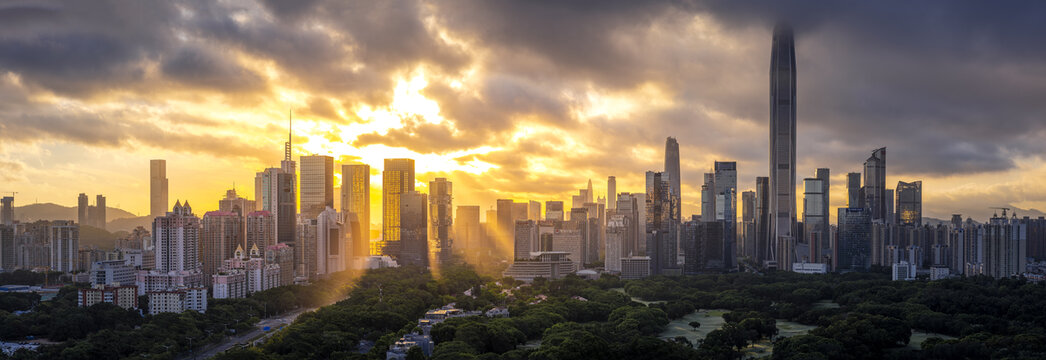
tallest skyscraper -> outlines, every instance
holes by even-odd
[[[793,237],[796,220],[795,176],[796,146],[796,64],[792,29],[786,25],[778,25],[774,30],[772,45],[770,75],[770,115],[769,140],[770,220],[770,228],[771,260],[776,260],[777,268],[790,270],[792,261]]]

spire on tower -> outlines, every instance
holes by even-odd
[[[285,161],[292,161],[292,145],[293,127],[292,112],[291,108],[289,111],[288,123],[289,121],[288,132],[289,130],[288,136],[288,140],[285,144]]]

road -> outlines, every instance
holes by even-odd
[[[249,340],[265,333],[262,329],[267,326],[272,327],[267,335],[271,335],[277,331],[276,327],[282,324],[290,325],[299,316],[304,312],[316,310],[316,307],[296,310],[289,312],[277,317],[272,317],[261,320],[257,323],[256,328],[250,331],[232,336],[219,343],[208,345],[196,350],[195,356],[191,353],[185,354],[176,358],[181,360],[196,359],[208,359],[241,343],[245,343]]]

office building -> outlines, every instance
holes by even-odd
[[[80,193],[78,196],[78,218],[77,222],[80,226],[89,225],[88,213],[89,205],[89,200],[88,196],[84,193]]]
[[[809,254],[799,254],[798,258],[809,263],[826,263],[830,254],[823,252],[829,235],[828,225],[829,227],[827,208],[825,208],[824,180],[819,178],[804,178],[804,185],[803,214],[804,237],[801,241],[809,250]]]
[[[769,177],[756,177],[754,222],[755,230],[755,246],[756,246],[754,258],[756,264],[760,266],[765,266],[769,264],[766,262],[772,260],[775,249],[773,247],[774,242],[770,238],[770,198]]]
[[[855,172],[847,173],[847,188],[848,194],[847,203],[847,207],[852,208],[865,208],[862,188],[861,173]]]
[[[302,215],[307,218],[315,218],[328,207],[334,207],[334,164],[333,157],[324,155],[300,156],[301,167],[300,180],[300,206]]]
[[[168,187],[168,180],[166,174],[166,160],[160,159],[150,160],[150,216],[155,217],[164,216],[169,206]]]
[[[671,184],[662,177],[663,173],[648,171],[646,175],[646,212],[646,254],[650,257],[651,274],[660,274],[677,270],[677,238],[674,231],[679,228],[674,226],[672,217],[679,203],[675,203],[676,198],[671,195]]]
[[[769,144],[770,235],[771,247],[776,251],[769,255],[780,269],[791,269],[790,264],[779,264],[794,241],[796,217],[796,168],[796,62],[794,41],[792,29],[784,25],[778,25],[774,30],[771,54],[770,81],[770,109]]]
[[[428,247],[431,254],[430,258],[438,264],[450,262],[453,244],[451,236],[453,224],[452,209],[453,194],[452,183],[445,178],[437,178],[429,182],[429,206],[428,213],[430,218],[428,222]]]
[[[305,245],[306,249],[315,249],[315,267],[310,267],[312,274],[321,277],[333,273],[349,269],[349,260],[352,255],[349,250],[351,239],[346,225],[342,220],[342,215],[331,207],[328,207],[317,216],[317,233],[315,246]]]
[[[529,283],[538,278],[543,278],[549,280],[560,279],[567,275],[575,272],[579,269],[575,261],[570,260],[568,252],[552,251],[533,253],[527,260],[516,260],[503,272],[502,276]]]
[[[382,195],[382,239],[376,242],[376,249],[372,249],[371,254],[380,255],[388,255],[398,260],[402,246],[401,241],[401,209],[400,200],[401,194],[414,191],[415,173],[414,159],[384,159]]]
[[[555,229],[552,238],[552,251],[565,253],[567,259],[575,264],[575,268],[579,269],[583,268],[584,262],[584,239],[581,230],[577,229]]]
[[[888,203],[892,203],[891,198],[887,195],[886,178],[886,147],[874,150],[871,155],[866,161],[864,165],[864,182],[863,191],[865,199],[864,204],[870,211],[872,221],[892,222],[887,216],[887,209]]]
[[[538,226],[536,221],[532,220],[517,220],[514,225],[514,245],[513,260],[527,259],[531,258],[531,252],[540,251],[538,240]]]
[[[899,181],[895,190],[896,198],[896,224],[901,225],[922,226],[922,199],[921,192],[922,186],[922,181],[916,181],[911,183]]]
[[[564,205],[562,201],[546,201],[545,206],[545,219],[553,221],[565,221]]]
[[[731,269],[736,267],[737,252],[737,231],[736,227],[737,221],[736,199],[737,193],[737,173],[736,162],[727,162],[715,161],[714,166],[714,191],[715,221],[723,222],[723,254],[724,268]]]
[[[834,264],[833,269],[840,272],[857,271],[864,271],[870,268],[873,259],[872,238],[873,232],[870,212],[861,206],[856,208],[838,208],[838,235],[837,245],[834,250]]]
[[[755,211],[756,197],[754,191],[744,191],[741,195],[742,212],[741,229],[742,240],[740,246],[742,250],[740,255],[749,259],[756,259],[756,242]]]
[[[632,218],[622,214],[614,214],[608,216],[605,233],[606,242],[605,249],[605,258],[604,265],[606,270],[612,272],[621,272],[621,260],[624,254],[625,249],[632,231]]]
[[[473,205],[466,205],[462,206],[457,206],[455,219],[453,224],[454,232],[454,239],[453,246],[456,251],[475,250],[481,245],[480,216],[480,207]]]
[[[361,237],[353,240],[353,253],[355,257],[371,255],[370,240],[371,236],[370,231],[371,216],[370,211],[370,166],[365,164],[348,164],[342,166],[341,203],[341,213],[346,214],[355,214],[359,222]]]
[[[526,219],[531,220],[538,221],[543,219],[541,212],[541,202],[530,200],[528,207],[527,215]]]
[[[632,257],[621,258],[621,264],[622,268],[621,273],[621,280],[632,280],[645,278],[651,275],[651,271],[652,267],[651,262],[651,258],[647,256],[630,256]]]
[[[616,209],[617,198],[616,185],[616,176],[609,176],[607,183],[607,197],[608,195],[607,204],[607,210]]]
[[[13,226],[14,224],[14,206],[13,204],[14,200],[13,196],[6,196],[1,198],[0,199],[0,225]]]
[[[425,193],[410,191],[399,195],[401,208],[400,221],[401,250],[399,256],[392,256],[401,265],[416,265],[426,267],[430,265],[430,255],[427,224],[428,218],[428,198]]]
[[[680,162],[679,145],[675,138],[669,136],[666,141],[664,168],[663,178],[669,182],[670,186],[670,196],[674,198],[673,201],[676,205],[681,203],[681,181]],[[680,206],[676,206],[672,209],[671,218],[673,222],[673,227],[677,228],[682,216]],[[677,237],[673,242],[678,243],[678,234],[673,235]],[[735,189],[736,187],[736,170],[734,174],[735,178]]]

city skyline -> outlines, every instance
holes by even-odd
[[[810,177],[818,167],[832,169],[831,210],[845,205],[845,173],[862,171],[861,162],[873,148],[889,147],[890,163],[886,183],[923,181],[924,216],[946,219],[954,212],[982,220],[992,214],[991,205],[1046,209],[1046,191],[1034,181],[1046,173],[1035,139],[1046,130],[1035,119],[1043,110],[1012,95],[1041,92],[1035,58],[1020,50],[1041,25],[1019,16],[1012,23],[959,26],[981,8],[964,2],[946,10],[915,7],[914,14],[943,12],[937,26],[920,25],[915,16],[895,19],[901,31],[869,32],[894,14],[874,5],[850,9],[817,9],[791,4],[792,9],[756,9],[718,5],[629,4],[593,10],[611,20],[569,9],[547,21],[552,30],[570,18],[620,29],[639,29],[623,38],[581,32],[547,45],[525,36],[516,21],[499,28],[432,5],[401,3],[398,8],[367,7],[357,15],[367,24],[394,17],[417,27],[387,35],[416,41],[424,51],[396,51],[313,8],[287,9],[246,2],[242,9],[213,5],[214,18],[185,15],[170,23],[174,33],[199,25],[185,40],[152,30],[133,36],[108,32],[91,17],[54,27],[55,17],[109,10],[81,8],[79,4],[20,6],[39,11],[39,24],[28,20],[25,26],[51,26],[45,31],[19,33],[0,42],[3,53],[23,55],[0,58],[0,91],[16,101],[1,111],[0,159],[2,190],[18,191],[16,206],[40,201],[72,205],[77,193],[104,194],[110,204],[143,215],[150,213],[149,159],[166,159],[170,203],[180,198],[208,211],[234,183],[241,194],[250,194],[253,174],[280,161],[287,109],[295,110],[294,160],[313,153],[334,156],[336,165],[358,161],[371,166],[371,213],[379,214],[383,158],[414,158],[417,162],[416,185],[424,193],[428,182],[441,176],[456,184],[455,205],[478,205],[486,211],[500,198],[543,201],[565,199],[588,181],[616,175],[618,192],[640,191],[645,170],[661,170],[661,143],[669,136],[679,139],[683,214],[699,214],[701,175],[716,161],[737,161],[739,192],[755,189],[755,176],[765,176],[767,117],[765,82],[772,18],[790,14],[797,33],[799,85],[796,176]],[[68,69],[62,82],[28,58],[77,54],[72,46],[38,47],[41,38],[77,33],[118,50],[98,57],[88,67]],[[316,50],[317,59],[294,59],[257,40],[258,32],[277,29],[310,40],[289,50]],[[292,25],[307,20],[331,26],[331,30],[355,40],[362,51],[353,55],[335,51],[319,33]],[[128,21],[126,34],[149,26],[148,17],[177,9],[143,4],[138,9],[109,12]],[[512,12],[533,20],[526,5],[477,4],[474,11],[500,19]],[[147,59],[130,48],[160,55],[159,68],[134,75]],[[594,59],[562,45],[585,42],[606,56]],[[954,32],[934,50],[915,46],[939,35],[937,28]],[[221,19],[233,22],[235,32],[219,38],[211,26]],[[1004,14],[1030,13],[1018,5],[992,9]],[[949,99],[961,112],[930,109]],[[266,18],[268,13],[292,14],[288,24]],[[335,59],[348,59],[359,66],[337,68]],[[207,79],[187,75],[191,70],[212,71]],[[670,41],[677,32],[688,45],[681,47]],[[197,102],[195,91],[218,96]],[[86,69],[104,69],[103,76],[88,76]],[[641,20],[622,15],[629,12],[646,14]],[[162,41],[146,46],[149,34]],[[1005,126],[988,126],[1002,116]],[[799,181],[794,194],[804,193]]]

